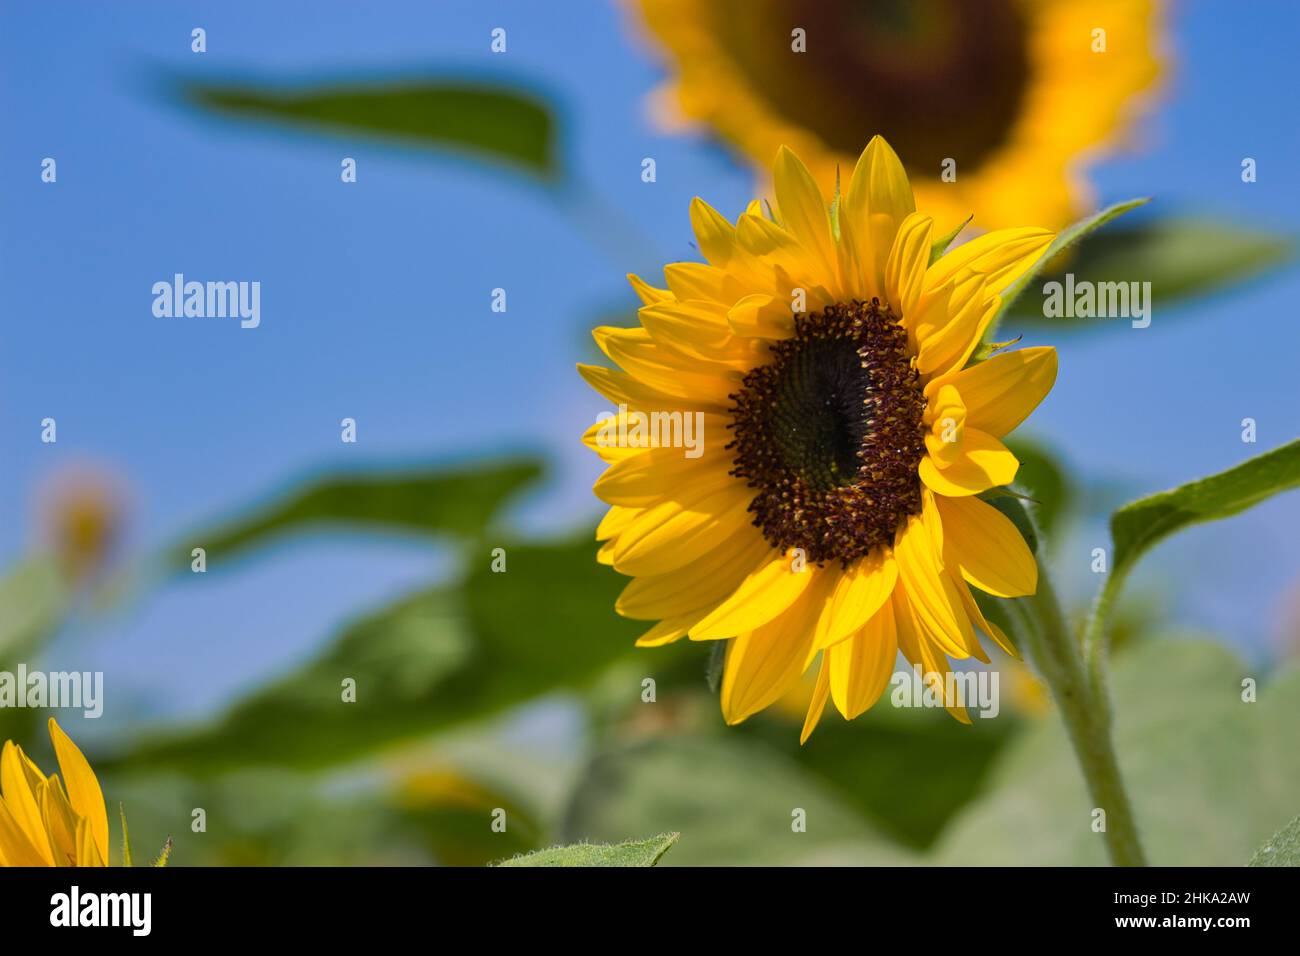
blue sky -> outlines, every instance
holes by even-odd
[[[0,17],[0,104],[8,121],[0,149],[0,268],[7,312],[0,327],[0,491],[9,515],[0,527],[0,559],[16,561],[31,545],[34,495],[58,471],[90,461],[118,472],[133,498],[130,545],[147,548],[324,467],[539,450],[556,464],[551,483],[518,516],[533,531],[571,527],[597,513],[588,488],[598,470],[573,437],[603,408],[572,371],[587,354],[581,330],[608,310],[632,305],[622,274],[693,257],[686,205],[697,193],[732,214],[748,199],[751,177],[713,145],[656,131],[643,104],[663,73],[614,6],[603,3],[8,3]],[[1060,381],[1031,424],[1083,479],[1115,478],[1137,496],[1221,469],[1296,436],[1299,271],[1292,269],[1189,306],[1156,310],[1152,327],[1062,337]],[[445,570],[445,555],[411,543],[315,536],[228,571],[171,585],[64,639],[54,654],[81,668],[101,668],[125,712],[195,717],[305,655],[342,621]],[[1136,153],[1105,162],[1092,175],[1102,203],[1152,193],[1159,209],[1206,213],[1294,234],[1300,215],[1292,61],[1300,8],[1284,0],[1243,4],[1227,1],[1182,4],[1172,17],[1173,75]],[[648,239],[641,251],[595,241],[557,197],[514,175],[448,156],[251,125],[192,113],[158,95],[157,78],[169,72],[222,78],[253,73],[285,80],[439,73],[522,85],[558,104],[564,160],[588,190],[638,226]],[[1218,633],[1256,659],[1268,659],[1300,582],[1300,496],[1290,495],[1229,522],[1192,531],[1152,554],[1143,577],[1172,598],[1170,626]],[[173,275],[261,280],[263,325],[155,319],[149,288]],[[1105,531],[1094,527],[1066,545],[1058,572],[1064,590],[1083,597],[1096,586],[1086,561]],[[340,157],[358,158],[359,183],[339,184]],[[509,54],[488,53],[489,30],[508,28]],[[39,421],[58,418],[59,444],[39,444]],[[359,444],[338,442],[339,419],[358,420]],[[1259,420],[1259,445],[1239,442],[1240,419]],[[488,310],[490,289],[508,288],[508,314]],[[1259,182],[1240,183],[1241,157],[1258,159]],[[42,157],[58,159],[58,184],[39,182]],[[189,52],[192,27],[206,27],[209,53]],[[640,159],[657,158],[658,183],[640,182]]]

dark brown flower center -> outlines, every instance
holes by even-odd
[[[723,0],[715,9],[714,35],[726,39],[728,54],[768,106],[786,121],[816,133],[834,151],[855,158],[872,134],[882,134],[912,171],[927,177],[938,177],[944,158],[955,158],[959,170],[975,170],[1005,142],[1019,115],[1030,77],[1026,17],[1021,5],[1010,0],[781,0]],[[806,34],[806,53],[791,51],[791,30],[802,27]]]
[[[888,307],[875,300],[830,306],[820,312],[796,318],[795,336],[771,345],[773,362],[747,372],[740,390],[732,396],[734,473],[756,491],[750,507],[755,524],[778,549],[802,548],[808,561],[819,563],[837,558],[846,564],[884,543],[891,542],[901,521],[921,508],[917,467],[925,452],[923,416],[925,405],[918,374],[908,354],[906,332]]]

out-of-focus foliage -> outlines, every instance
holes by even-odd
[[[291,533],[332,529],[470,536],[479,534],[508,498],[541,476],[541,464],[527,459],[454,469],[430,468],[364,472],[315,478],[262,508],[252,510],[226,522],[189,533],[168,563],[171,568],[189,571],[193,547],[204,548],[209,570]]]
[[[1036,325],[1054,331],[1127,325],[1127,320],[1078,317],[1046,317],[1043,312],[1043,283],[1060,280],[1066,271],[1074,275],[1076,286],[1082,282],[1150,282],[1150,298],[1164,310],[1181,300],[1212,293],[1268,272],[1295,255],[1295,242],[1292,238],[1244,226],[1201,218],[1170,218],[1105,229],[1081,242],[1075,253],[1053,262],[1054,248],[1044,257],[1042,269],[1021,282],[1020,294],[1004,317],[1018,326]]]
[[[181,92],[189,100],[202,108],[240,117],[256,118],[316,131],[351,134],[364,133],[380,139],[409,145],[459,151],[480,159],[499,162],[548,180],[557,175],[553,110],[536,95],[511,88],[495,87],[473,82],[412,79],[398,82],[338,85],[286,90],[267,83],[219,84],[192,82],[183,84]]]
[[[620,587],[618,579],[594,561],[594,544],[586,540],[505,547],[507,572],[492,572],[490,554],[481,554],[460,586],[437,587],[412,595],[353,624],[316,659],[297,672],[247,698],[212,727],[147,743],[126,758],[134,765],[164,766],[204,774],[242,765],[329,766],[372,750],[485,716],[549,692],[582,687],[618,658],[632,653],[638,625],[616,618],[611,609]],[[342,701],[342,680],[355,680],[356,702]]]
[[[1259,687],[1257,703],[1243,700],[1243,679],[1258,675],[1222,646],[1191,639],[1144,641],[1116,659],[1113,675],[1115,745],[1151,864],[1240,866],[1293,812],[1300,787],[1300,749],[1295,746],[1295,728],[1300,725],[1300,668],[1287,668]],[[1102,834],[1093,831],[1092,807],[1062,727],[1054,719],[1033,728],[1007,750],[994,773],[988,793],[964,810],[938,843],[935,862],[963,865],[1103,865],[1107,859]]]
[[[681,834],[681,843],[664,861],[666,865],[773,865],[811,862],[836,855],[845,845],[873,847],[884,858],[905,859],[907,852],[890,844],[857,810],[796,763],[754,740],[717,732],[656,737],[615,746],[597,755],[577,787],[564,819],[561,839],[566,842],[616,840],[631,830],[666,827],[671,820]],[[801,811],[807,832],[794,829]]]

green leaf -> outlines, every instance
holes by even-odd
[[[584,536],[580,540],[551,544],[504,545],[508,571],[495,574],[487,551],[478,557],[462,587],[437,587],[416,593],[349,626],[317,659],[272,685],[253,693],[209,728],[147,740],[114,762],[125,767],[161,766],[203,775],[250,764],[314,769],[349,761],[380,748],[480,718],[555,690],[584,687],[618,659],[634,652],[634,639],[646,624],[619,619],[611,608],[625,581],[594,560],[594,544]],[[342,681],[355,680],[355,702],[342,701]]]
[[[522,805],[514,791],[505,791],[422,747],[397,759],[383,758],[355,773],[318,775],[264,768],[196,779],[164,770],[107,778],[104,787],[132,807],[132,832],[136,844],[160,845],[166,835],[174,835],[174,857],[187,866],[336,866],[423,865],[482,866],[491,860],[540,847],[540,828],[530,805]],[[191,831],[192,810],[203,807],[210,825],[204,833]],[[509,825],[503,833],[491,830],[493,809],[505,809]]]
[[[1128,504],[1114,513],[1110,520],[1114,546],[1113,574],[1126,569],[1157,542],[1177,531],[1194,524],[1228,517],[1241,512],[1276,494],[1300,486],[1300,438],[1286,445],[1251,459],[1227,471]]]
[[[500,861],[495,865],[501,867],[653,867],[679,839],[679,833],[667,833],[644,840],[623,842],[618,844],[590,844],[584,843],[555,847]]]
[[[613,745],[596,756],[575,789],[565,815],[561,838],[567,842],[615,840],[632,828],[672,830],[682,833],[682,843],[666,860],[667,865],[768,865],[851,862],[897,863],[911,858],[908,852],[885,839],[855,810],[807,770],[756,741],[726,730],[716,735],[680,735]],[[789,728],[797,742],[798,728]]]
[[[209,569],[292,533],[328,528],[469,536],[478,535],[507,499],[542,475],[541,465],[531,459],[475,465],[452,470],[443,467],[385,472],[372,471],[319,477],[286,494],[265,507],[217,525],[190,533],[174,550],[167,562],[172,569],[189,571],[193,547],[204,547]]]
[[[1118,203],[1076,222],[1059,233],[1040,259],[1010,287],[1002,294],[1002,306],[989,325],[984,337],[985,341],[989,341],[997,327],[1024,291],[1038,280],[1039,276],[1058,256],[1118,217],[1150,201],[1149,196]],[[1041,298],[1032,305],[1041,315]]]
[[[857,808],[871,825],[890,838],[917,850],[929,847],[953,816],[981,792],[995,759],[1019,727],[1019,722],[1006,710],[996,719],[975,719],[972,726],[962,725],[943,712],[891,708],[888,687],[880,704],[851,722],[840,719],[831,707],[805,745],[799,745],[799,727],[789,721],[759,717],[728,732],[765,741],[771,749],[793,761],[847,805]]]
[[[1254,867],[1300,867],[1300,816],[1297,816],[1262,845],[1250,859],[1247,865]]]
[[[1111,684],[1115,715],[1114,744],[1150,863],[1167,866],[1239,866],[1294,810],[1300,787],[1300,749],[1295,746],[1295,729],[1300,723],[1300,668],[1293,665],[1259,685],[1257,702],[1243,700],[1243,679],[1259,675],[1222,646],[1203,640],[1163,638],[1141,643],[1115,658]],[[1102,834],[1093,831],[1094,809],[1063,728],[1055,717],[1033,728],[1004,752],[981,798],[967,807],[944,834],[930,862],[941,865],[1105,865],[1107,857]]]
[[[1090,237],[1079,248],[1076,256],[1057,263],[1041,260],[1048,272],[1032,277],[1012,311],[1018,327],[1031,324],[1057,330],[1115,325],[1101,318],[1043,316],[1042,282],[1059,280],[1066,271],[1073,274],[1076,282],[1150,282],[1150,299],[1159,311],[1178,301],[1209,293],[1269,271],[1295,254],[1295,239],[1251,228],[1203,219],[1182,218],[1161,220],[1107,230]]]
[[[951,244],[973,219],[972,214],[949,233],[932,241],[931,252],[928,265],[932,265],[941,258]]]
[[[401,82],[340,85],[288,90],[266,85],[228,85],[193,82],[182,84],[182,93],[189,101],[202,108],[236,116],[258,118],[315,130],[354,136],[361,134],[410,145],[452,150],[500,162],[546,179],[554,178],[558,172],[552,107],[529,92],[459,81],[414,80]]]
[[[0,581],[0,669],[6,669],[29,656],[55,633],[68,612],[70,597],[65,579],[54,559],[45,556],[26,560],[15,567]]]

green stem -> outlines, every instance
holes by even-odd
[[[1055,593],[1045,569],[1041,567],[1036,595],[1009,603],[1022,615],[1027,650],[1052,692],[1095,806],[1105,809],[1105,838],[1112,863],[1117,866],[1146,866],[1132,809],[1126,794],[1112,742],[1109,711],[1089,675],[1079,648],[1066,625]]]
[[[1110,708],[1106,677],[1106,670],[1109,654],[1108,629],[1113,608],[1127,575],[1127,567],[1117,567],[1108,577],[1095,602],[1087,623],[1083,638],[1083,655],[1087,666],[1089,686],[1099,706],[1109,714]]]

